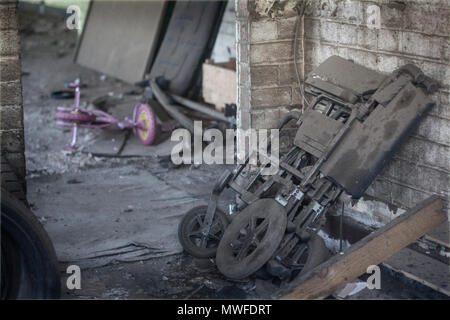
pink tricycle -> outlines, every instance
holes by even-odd
[[[72,137],[70,145],[65,147],[66,150],[76,150],[76,145],[78,128],[90,128],[113,129],[119,130],[132,129],[134,133],[144,145],[151,145],[155,140],[157,132],[157,127],[156,116],[150,107],[146,104],[137,104],[134,109],[132,119],[126,118],[122,120],[118,120],[106,112],[99,110],[89,110],[79,108],[80,98],[80,80],[76,79],[73,83],[69,83],[67,87],[75,89],[75,97],[74,106],[70,108],[62,107],[57,107],[58,112],[56,114],[57,124],[61,126],[68,126],[72,127]]]

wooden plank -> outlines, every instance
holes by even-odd
[[[436,196],[432,196],[383,227],[370,234],[353,245],[342,255],[336,255],[324,263],[294,281],[277,295],[285,299],[313,299],[326,296],[344,287],[346,283],[350,282],[366,272],[368,266],[377,265],[448,219],[442,208],[442,200]]]
[[[207,102],[215,105],[217,110],[223,112],[226,104],[236,103],[236,80],[235,61],[234,59],[227,62],[214,64],[213,62],[205,63],[203,65],[202,91],[204,100]]]
[[[93,1],[84,27],[82,37],[76,52],[75,61],[79,64],[130,83],[142,80],[155,53],[160,32],[160,26],[163,19],[166,5],[164,0],[158,1],[147,0],[143,1]]]

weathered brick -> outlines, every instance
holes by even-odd
[[[0,103],[3,105],[21,105],[22,103],[22,98],[20,81],[15,81],[11,82],[0,82]]]
[[[362,27],[359,27],[357,31],[358,31],[357,38],[358,36],[358,46],[368,49],[372,50],[376,48],[378,40],[379,31],[376,29],[371,29],[366,27],[360,26]]]
[[[16,4],[14,3],[7,3],[5,4],[1,3],[0,6],[0,30],[7,29],[17,29],[18,27],[17,17],[16,12]]]
[[[269,129],[278,128],[280,124],[280,113],[278,108],[274,108],[276,109],[254,110],[251,114],[252,128],[257,129]]]
[[[397,156],[401,158],[405,159],[414,163],[422,164],[438,168],[450,172],[450,147],[414,137],[410,137],[402,146],[399,150]]]
[[[397,7],[385,5],[380,6],[380,17],[381,27],[388,28],[399,28],[403,27],[405,14],[401,7]],[[367,9],[367,6],[371,4],[367,4],[366,7]]]
[[[320,39],[321,28],[321,24],[320,20],[316,19],[309,18],[305,18],[305,38],[308,39]]]
[[[0,135],[1,147],[2,152],[8,153],[23,152],[24,150],[24,141],[23,130],[19,129],[19,130],[0,131]]]
[[[400,39],[400,35],[398,31],[395,31],[387,29],[381,29],[380,31],[379,29],[378,45],[378,49],[381,50],[385,51],[398,52],[399,50]]]
[[[420,4],[416,3],[409,3],[405,8],[403,15],[404,16],[402,29],[421,32],[429,34],[448,36],[450,27],[450,3],[442,1],[441,5]]]
[[[358,39],[357,35],[358,31],[358,26],[349,24],[344,24],[340,26],[340,29],[338,35],[338,39],[340,44],[347,45],[351,45],[353,46],[358,44]]]
[[[395,159],[390,161],[383,173],[383,176],[393,179],[407,185],[415,186],[420,189],[439,194],[444,192],[446,193],[450,191],[450,176],[448,172],[446,173],[442,171],[424,166],[420,166],[414,163],[399,159]]]
[[[407,32],[405,31],[401,33],[401,45],[400,50],[408,54],[424,56],[434,58],[441,58],[444,52],[443,50],[444,46],[444,39],[441,37],[428,36],[426,35],[413,32]]]
[[[333,42],[337,42],[338,39],[338,35],[340,31],[341,23],[334,22],[328,21],[321,21],[320,28],[320,39],[324,41]]]
[[[448,65],[426,61],[417,61],[416,63],[422,70],[425,74],[431,77],[435,80],[438,81],[442,89],[449,90],[450,88],[450,82],[449,65]],[[405,60],[405,62],[415,62],[413,61]]]
[[[440,91],[435,94],[432,98],[436,103],[435,107],[430,111],[430,114],[434,114],[440,117],[447,118],[445,119],[450,119],[450,93]]]
[[[382,72],[389,73],[396,69],[400,66],[399,62],[399,58],[397,56],[393,56],[381,54],[379,56],[378,54],[377,66],[377,70],[381,71]]]
[[[279,80],[279,84],[282,86],[291,85],[298,85],[298,81],[294,63],[290,63],[288,64],[284,64],[279,66],[280,74]],[[302,70],[302,61],[298,61],[297,63],[300,80],[303,79]]]
[[[22,107],[20,106],[0,106],[0,130],[4,130],[23,129],[23,116]]]
[[[293,39],[295,34],[296,24],[298,18],[296,17],[292,17],[290,18],[277,20],[277,38],[280,39]],[[301,21],[299,18],[297,37],[301,37],[302,32],[301,28],[302,29]]]
[[[252,43],[258,43],[256,42],[275,40],[277,39],[277,25],[275,21],[271,20],[261,20],[259,21],[255,21],[251,22],[250,36],[251,42]]]
[[[12,56],[14,57],[10,57],[4,58],[0,57],[0,81],[4,82],[9,81],[19,80],[21,76],[21,68],[20,61],[18,56]]]
[[[364,5],[361,1],[353,0],[348,0],[346,1],[338,2],[338,4],[334,16],[338,19],[344,21],[348,23],[357,24],[364,24]],[[333,17],[333,12],[330,16]]]
[[[291,87],[282,87],[280,88],[272,88],[258,89],[252,90],[251,95],[251,101],[252,109],[255,108],[272,107],[286,105],[291,105]]]
[[[18,55],[20,50],[19,43],[19,38],[18,31],[16,30],[3,30],[1,31],[0,40],[0,56],[9,56]]]
[[[293,58],[292,42],[277,42],[275,43],[255,44],[251,46],[250,54],[251,64],[260,64],[277,62],[286,61]]]
[[[3,153],[3,155],[9,163],[11,167],[11,168],[15,173],[19,179],[23,179],[24,180],[26,172],[25,167],[25,157],[23,152],[9,152],[7,153]]]
[[[251,83],[253,87],[268,86],[270,86],[277,85],[279,81],[279,77],[278,66],[271,65],[269,66],[256,66],[251,69]]]
[[[450,120],[444,119],[429,115],[419,124],[419,127],[415,130],[415,134],[419,136],[438,143],[446,145],[450,145]]]

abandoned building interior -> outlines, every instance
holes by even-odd
[[[164,0],[117,1],[111,0],[0,0],[0,122],[2,194],[2,299],[31,298],[94,299],[324,299],[353,300],[376,299],[450,299],[450,236],[449,231],[450,153],[450,2],[446,0],[230,0],[226,1]],[[277,135],[254,163],[249,150],[239,162],[239,147],[249,147],[251,130]],[[278,155],[274,172],[264,171],[272,167],[274,154]]]

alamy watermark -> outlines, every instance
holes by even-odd
[[[77,265],[71,265],[67,267],[66,272],[69,275],[66,282],[66,287],[70,290],[72,290],[77,289],[77,290],[81,289],[81,270],[79,266]]]
[[[172,132],[171,141],[179,142],[172,149],[171,156],[172,162],[177,165],[182,164],[243,164],[248,157],[248,164],[262,166],[262,175],[272,175],[277,174],[279,166],[279,129],[251,129],[245,130],[235,129],[227,129],[225,132],[225,138],[221,130],[215,129],[211,129],[203,130],[201,121],[194,121],[194,130],[192,134],[188,129],[181,128],[177,129]],[[203,148],[205,142],[209,143]]]
[[[82,13],[81,8],[77,5],[71,5],[67,7],[66,13],[69,15],[66,20],[66,25],[69,30],[80,30],[81,28],[81,17]]]

